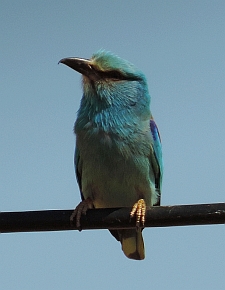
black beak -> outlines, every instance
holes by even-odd
[[[94,69],[90,60],[81,58],[72,57],[70,58],[63,58],[58,62],[64,64],[80,73],[85,76],[90,77],[94,75],[96,76],[96,72]]]

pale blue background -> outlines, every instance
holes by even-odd
[[[55,209],[73,209],[80,199],[73,168],[74,136],[72,130],[82,93],[79,75],[65,66],[56,64],[61,58],[72,56],[89,57],[98,49],[105,48],[132,62],[146,74],[152,99],[151,107],[162,136],[165,168],[162,199],[164,205],[223,202],[225,193],[225,50],[225,0],[179,1],[85,1],[76,1],[0,1],[1,48],[0,85],[1,102],[0,109],[1,134],[0,211],[13,211]],[[75,232],[53,232],[2,234],[0,238],[0,289],[21,289],[174,289],[225,289],[225,234],[223,225],[208,226],[200,226],[145,229],[146,260],[140,262],[129,260],[123,255],[119,244],[106,230]]]

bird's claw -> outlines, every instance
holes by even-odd
[[[145,221],[146,208],[146,204],[144,200],[145,199],[139,199],[134,205],[130,213],[130,217],[133,218],[135,214],[136,216],[136,226],[138,230],[140,227],[144,227]]]
[[[94,206],[92,200],[89,198],[87,198],[87,199],[80,202],[77,206],[72,213],[70,217],[70,221],[73,226],[73,223],[75,218],[75,223],[77,228],[81,231],[82,230],[80,221],[81,217],[81,215],[86,215],[86,213],[88,209],[92,209]]]

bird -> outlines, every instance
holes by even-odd
[[[76,136],[76,143],[74,159],[76,177],[79,187],[82,201],[78,205],[71,216],[71,221],[75,221],[77,227],[81,229],[81,216],[86,213],[88,209],[127,207],[131,207],[130,217],[136,219],[136,228],[115,230],[110,230],[111,234],[121,243],[123,252],[128,259],[141,260],[145,259],[145,250],[142,232],[145,222],[146,208],[160,205],[161,190],[162,186],[163,166],[161,141],[158,128],[150,110],[150,96],[145,75],[130,62],[109,51],[100,48],[90,59],[75,57],[62,58],[59,62],[73,69],[82,75],[83,94],[74,127],[74,132]]]

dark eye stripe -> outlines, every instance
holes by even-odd
[[[121,72],[114,70],[111,71],[98,71],[98,73],[102,78],[106,78],[118,80],[128,80],[132,81],[139,80],[141,79],[133,75],[131,76],[126,76],[121,73]]]

